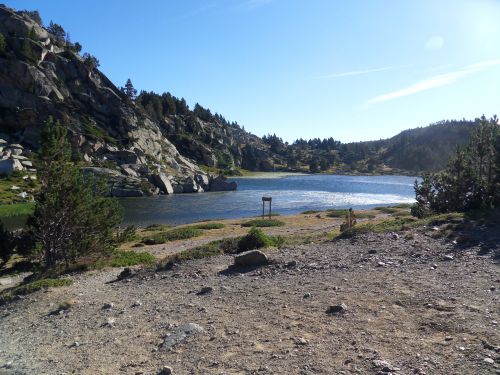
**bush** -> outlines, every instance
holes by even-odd
[[[241,238],[238,243],[238,248],[239,252],[242,252],[259,248],[266,247],[273,245],[272,239],[266,235],[259,229],[255,227],[252,227],[246,236]]]
[[[256,219],[240,224],[244,227],[268,227],[283,226],[286,224],[283,222],[278,220],[272,219]]]
[[[201,235],[203,232],[202,230],[192,227],[185,227],[181,228],[177,228],[164,232],[156,234],[147,238],[143,239],[143,243],[148,245],[161,244],[166,242],[184,239],[187,239]]]

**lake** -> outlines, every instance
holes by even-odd
[[[219,192],[195,194],[182,194],[150,197],[146,198],[126,198],[120,200],[125,209],[124,225],[142,226],[154,223],[180,224],[212,219],[226,219],[261,215],[262,211],[262,196],[272,196],[272,211],[282,215],[295,214],[308,210],[323,210],[333,208],[345,208],[362,209],[406,203],[413,203],[415,196],[413,186],[416,177],[398,176],[351,176],[329,175],[295,175],[278,178],[228,178],[238,182],[238,190],[229,192]]]

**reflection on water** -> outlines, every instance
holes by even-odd
[[[120,199],[126,211],[124,224],[145,225],[153,223],[165,223],[178,224],[210,219],[222,219],[255,216],[260,214],[262,209],[261,196],[273,196],[272,210],[283,215],[299,213],[306,210],[353,207],[355,209],[368,208],[383,205],[414,202],[413,184],[416,177],[396,176],[362,176],[304,175],[273,179],[242,179],[234,178],[238,183],[238,190],[231,192],[220,192],[196,194],[183,194],[142,198],[132,198]]]

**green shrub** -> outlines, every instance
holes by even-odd
[[[3,34],[1,32],[0,34],[0,55],[3,55],[5,52],[7,46],[5,38]]]
[[[272,219],[256,219],[240,224],[244,227],[268,227],[283,226],[286,224],[283,222],[278,220]]]
[[[197,224],[190,227],[202,230],[206,230],[221,229],[225,227],[225,225],[221,223],[204,223],[200,224]]]
[[[348,210],[346,209],[328,209],[327,212],[326,216],[334,218],[343,218],[348,214]]]
[[[347,210],[339,209],[335,209],[331,210],[328,210],[326,215],[327,217],[338,218],[345,218],[347,215],[349,211]],[[370,219],[375,218],[375,215],[366,212],[360,211],[356,211],[355,214],[355,218],[358,219]]]
[[[247,235],[243,236],[238,242],[238,251],[242,252],[250,250],[262,248],[263,247],[274,246],[278,243],[273,238],[266,235],[259,229],[253,226],[249,231]]]
[[[322,212],[319,210],[306,210],[308,211],[304,211],[300,214],[314,214]]]
[[[155,263],[156,259],[153,255],[147,252],[123,251],[116,251],[108,258],[101,259],[95,262],[94,267],[99,269],[106,267],[127,267],[137,265],[150,265]]]
[[[172,227],[168,224],[151,224],[144,228],[147,231],[159,231],[164,230]]]
[[[201,235],[203,232],[203,230],[192,227],[184,227],[182,228],[177,228],[164,232],[158,233],[143,239],[143,243],[148,245],[161,244],[166,242],[184,239],[187,239]]]

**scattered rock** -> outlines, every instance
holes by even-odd
[[[171,375],[173,374],[173,370],[172,368],[168,366],[164,366],[158,373],[158,375]]]
[[[374,249],[370,249],[369,251],[368,249],[368,254],[376,254],[377,252],[378,251]]]
[[[312,294],[311,293],[307,293],[305,294],[304,294],[303,298],[306,299],[307,298],[311,298],[312,296]]]
[[[445,254],[443,258],[445,261],[449,261],[454,260],[454,256],[450,254],[446,254],[446,256]]]
[[[308,345],[308,341],[304,338],[300,337],[301,338],[295,339],[295,344],[299,346],[303,346]]]
[[[124,268],[122,272],[117,276],[117,280],[121,280],[125,279],[130,278],[135,275],[135,274],[131,268],[127,267],[125,268]]]
[[[114,306],[114,304],[112,303],[105,303],[102,307],[103,310],[108,310],[113,308]]]
[[[293,268],[297,266],[297,261],[294,260],[287,262],[285,265],[286,268]]]
[[[393,373],[401,370],[399,368],[395,367],[388,362],[384,360],[373,360],[372,364],[374,368],[384,373]]]
[[[487,357],[483,359],[483,361],[489,364],[493,364],[495,363],[493,359],[488,357]]]
[[[326,311],[327,314],[337,315],[338,314],[342,314],[346,312],[347,310],[347,306],[343,303],[341,303],[341,304],[329,306]]]
[[[191,337],[199,334],[204,333],[204,329],[199,325],[195,323],[190,323],[179,326],[172,334],[168,334],[165,338],[161,346],[162,349],[169,350],[175,346],[185,341]]]
[[[268,263],[268,259],[267,255],[262,252],[258,250],[252,250],[236,255],[234,259],[234,265],[237,267],[248,267],[259,266],[264,265]]]
[[[197,295],[202,295],[211,294],[213,292],[213,288],[211,287],[203,287],[198,293],[197,291]]]
[[[138,307],[142,306],[142,302],[138,300],[136,301],[132,304],[132,307]]]
[[[399,239],[399,235],[396,233],[391,233],[392,238],[395,240]]]

